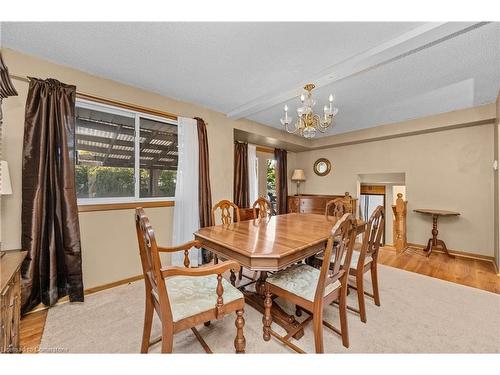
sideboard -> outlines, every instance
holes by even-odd
[[[19,339],[19,329],[21,310],[21,303],[20,268],[23,261],[26,256],[27,252],[23,251],[7,251],[0,258],[0,353],[16,353],[20,352]]]
[[[336,198],[344,198],[347,196],[351,197],[348,192],[343,195],[324,195],[304,194],[298,195],[288,196],[287,203],[288,213],[303,213],[324,214],[327,202]],[[355,213],[357,205],[357,199],[350,198],[351,206]]]

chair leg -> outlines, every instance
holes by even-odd
[[[240,266],[239,275],[238,274],[238,278],[241,282],[243,275],[243,268],[244,267]]]
[[[173,333],[172,329],[162,328],[162,345],[161,352],[164,353],[172,353],[173,347]],[[166,324],[162,322],[162,325],[166,326]]]
[[[271,331],[272,318],[271,314],[272,300],[272,294],[268,291],[266,289],[266,296],[264,301],[264,305],[265,309],[263,319],[262,317],[263,325],[263,337],[264,341],[269,341],[271,336],[270,329]]]
[[[245,326],[245,321],[243,317],[244,311],[243,309],[236,311],[237,319],[236,317],[235,325],[237,329],[237,332],[236,337],[234,341],[235,351],[237,353],[245,353],[246,340],[244,336],[243,330],[244,324]]]
[[[144,320],[143,334],[141,348],[141,353],[148,353],[151,333],[152,324],[154,311],[154,307],[152,302],[150,293],[146,293],[145,313]]]
[[[363,273],[361,272],[357,272],[356,277],[356,283],[358,302],[359,310],[360,314],[360,318],[362,322],[366,323],[367,319],[366,318],[366,312],[364,294],[364,286]]]
[[[214,264],[218,264],[218,258],[217,254],[213,253],[213,258]]]
[[[296,305],[296,309],[295,314],[298,318],[299,317],[302,315],[302,310],[300,306],[298,305]]]
[[[375,304],[380,307],[380,300],[378,284],[377,264],[376,262],[373,262],[371,266],[371,275],[373,292]]]
[[[313,325],[315,344],[315,349],[317,354],[319,354],[324,353],[323,338],[323,314],[322,309],[320,310],[315,312],[313,316]]]
[[[230,281],[233,286],[235,286],[236,278],[235,272],[231,269],[230,272]]]
[[[341,330],[341,334],[343,346],[347,348],[349,347],[348,325],[347,318],[347,300],[346,302],[347,295],[347,291],[345,290],[341,292],[341,294],[339,304],[339,310]],[[347,290],[347,285],[345,287]]]

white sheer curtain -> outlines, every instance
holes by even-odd
[[[199,151],[198,146],[197,123],[196,119],[178,117],[178,166],[176,182],[175,201],[173,231],[173,245],[176,246],[194,239],[193,233],[199,229],[199,215],[198,196],[199,174]],[[196,266],[201,264],[201,252],[197,249],[190,250],[190,258],[191,266]],[[183,252],[172,253],[172,264],[182,266],[184,256]]]
[[[248,165],[249,187],[249,203],[251,207],[258,197],[258,177],[256,149],[256,145],[248,144]]]

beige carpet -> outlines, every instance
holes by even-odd
[[[333,353],[500,353],[500,295],[384,266],[379,266],[382,307],[376,307],[371,299],[367,299],[367,324],[361,323],[357,315],[348,312],[350,340],[350,349],[345,349],[341,344],[340,338],[326,328],[324,332],[325,352]],[[84,304],[64,304],[50,309],[41,343],[41,351],[80,353],[135,353],[139,351],[142,332],[144,298],[143,282],[139,281],[88,296]],[[247,305],[245,315],[246,324],[244,331],[247,343],[247,353],[290,353],[291,351],[273,338],[268,343],[262,340],[261,314]],[[233,352],[233,342],[235,333],[234,316],[231,315],[206,327],[197,327],[214,352],[223,353]],[[178,353],[203,353],[203,349],[190,330],[176,335],[174,342],[174,351]],[[314,352],[313,333],[309,325],[303,338],[295,343],[308,352]],[[339,327],[338,309],[329,305],[325,310],[326,319]],[[355,293],[351,293],[349,304],[356,307]],[[153,336],[159,335],[159,326],[157,321],[153,328]],[[150,351],[160,352],[160,343]],[[278,325],[272,324],[275,330],[280,331]]]

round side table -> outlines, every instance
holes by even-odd
[[[443,240],[437,238],[438,234],[438,218],[441,216],[457,216],[461,214],[458,212],[442,210],[426,209],[415,209],[414,212],[428,215],[432,215],[433,224],[432,229],[432,238],[429,239],[426,247],[424,250],[429,257],[434,247],[441,247],[444,251],[449,257],[455,257],[451,254],[450,254]]]

